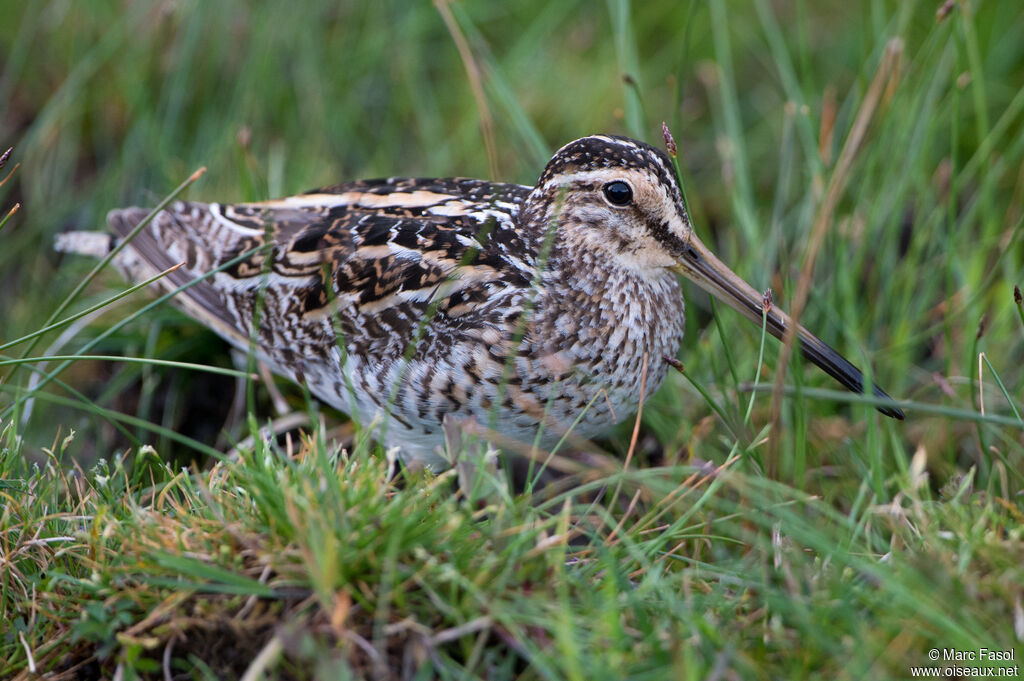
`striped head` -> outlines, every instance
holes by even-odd
[[[673,266],[681,256],[692,234],[692,230],[671,162],[665,153],[641,142],[622,137],[601,135],[582,138],[563,146],[548,163],[531,195],[527,205],[537,211],[530,217],[545,225],[559,224],[559,237],[568,247],[600,255],[605,264],[616,264],[640,273],[661,274],[658,270]]]

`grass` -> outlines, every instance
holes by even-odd
[[[1024,273],[1024,53],[1019,2],[922,3],[657,3],[375,4],[311,2],[299,9],[270,4],[96,2],[20,4],[0,30],[0,148],[14,147],[0,189],[0,233],[0,346],[0,382],[0,677],[245,678],[906,678],[936,650],[1013,650],[1016,660],[977,662],[999,670],[1020,662],[1024,637],[1024,311],[1014,293]],[[236,374],[221,342],[174,311],[137,293],[100,305],[129,288],[106,269],[76,292],[94,263],[56,257],[47,244],[64,227],[97,228],[108,208],[130,204],[154,206],[202,165],[209,171],[185,191],[199,200],[257,200],[357,177],[466,175],[532,183],[553,148],[597,130],[659,142],[662,119],[674,133],[696,231],[727,263],[787,310],[807,291],[801,321],[850,357],[904,404],[908,419],[894,423],[791,358],[779,394],[780,347],[747,323],[688,288],[684,374],[674,374],[644,407],[638,431],[630,419],[580,461],[554,460],[568,476],[516,492],[504,468],[483,467],[471,499],[455,485],[456,471],[431,477],[397,469],[370,439],[284,382],[274,386],[309,425],[280,439],[267,435],[275,411],[262,383],[245,418],[228,419]]]

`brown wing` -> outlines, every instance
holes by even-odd
[[[160,282],[165,290],[187,286],[174,299],[185,311],[241,347],[248,344],[255,317],[262,316],[258,329],[268,345],[291,338],[285,331],[306,325],[322,335],[329,317],[341,323],[342,332],[366,342],[411,338],[413,327],[434,301],[437,313],[456,319],[483,305],[496,289],[529,287],[534,266],[532,252],[515,228],[515,214],[529,188],[462,179],[426,180],[396,178],[339,185],[275,201],[235,205],[176,202],[135,237],[118,263],[136,281],[181,262],[184,266]],[[107,220],[120,238],[128,234],[147,214],[142,208],[112,211]],[[371,355],[384,352],[383,346],[362,348]],[[269,312],[259,316],[261,303]]]

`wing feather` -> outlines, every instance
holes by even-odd
[[[179,287],[221,267],[222,271],[181,292],[174,300],[186,312],[237,345],[247,346],[260,302],[273,308],[260,318],[258,332],[266,337],[262,347],[271,348],[308,326],[304,337],[326,337],[333,317],[344,333],[366,340],[366,353],[393,353],[410,339],[417,322],[433,304],[441,327],[449,316],[454,326],[467,329],[467,316],[484,307],[495,291],[530,286],[532,258],[515,227],[516,209],[530,191],[525,187],[462,179],[427,180],[394,178],[337,185],[281,200],[237,205],[175,202],[134,238],[118,263],[130,278],[138,280],[182,262],[184,266],[161,282],[164,291]],[[147,214],[142,208],[113,210],[107,219],[118,238],[128,235]],[[255,253],[228,264],[255,249]]]

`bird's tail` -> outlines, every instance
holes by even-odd
[[[148,280],[175,267],[180,266],[154,282],[153,286],[161,293],[175,292],[173,302],[187,314],[197,319],[233,342],[245,342],[225,306],[224,299],[211,280],[195,281],[215,267],[209,267],[210,254],[195,241],[196,231],[190,223],[194,216],[204,214],[205,205],[177,202],[168,209],[158,213],[150,223],[136,233],[111,261],[114,266],[129,281],[136,283]],[[144,208],[130,207],[110,211],[106,219],[113,233],[89,231],[75,231],[58,234],[55,243],[55,251],[104,258],[137,228],[150,212]]]

